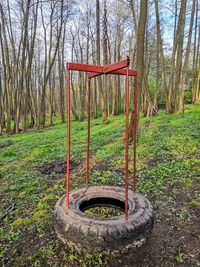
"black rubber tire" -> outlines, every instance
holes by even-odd
[[[58,200],[56,204],[54,213],[55,217],[55,229],[58,236],[65,244],[81,252],[90,251],[96,252],[111,253],[109,252],[120,253],[127,252],[132,248],[141,246],[150,235],[153,227],[153,208],[150,202],[144,197],[139,194],[129,190],[128,198],[129,212],[128,220],[126,220],[124,215],[111,218],[112,219],[97,219],[88,217],[85,213],[80,210],[80,204],[92,198],[107,197],[120,200],[124,202],[125,193],[124,190],[118,187],[106,186],[93,186],[88,188],[88,190],[84,189],[75,190],[70,193],[70,208],[66,209],[65,195]]]

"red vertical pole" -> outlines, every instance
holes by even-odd
[[[128,218],[128,157],[128,151],[129,133],[129,81],[128,68],[127,66],[126,73],[126,96],[125,100],[126,114],[126,141],[125,164],[125,216],[127,220]]]
[[[133,128],[133,150],[134,148],[133,155],[133,191],[136,192],[136,153],[137,137],[137,101],[138,85],[138,80],[136,75],[135,77],[135,82],[134,99],[134,111]]]
[[[88,134],[87,149],[86,164],[86,188],[88,188],[89,180],[89,157],[90,141],[90,101],[91,89],[90,91],[91,80],[92,79],[88,78]]]
[[[67,102],[68,106],[67,111],[67,127],[68,125],[67,132],[67,161],[66,159],[67,164],[66,181],[66,207],[68,210],[69,206],[69,199],[70,181],[70,81],[71,83],[70,76],[70,70],[67,70],[67,89],[68,93]]]

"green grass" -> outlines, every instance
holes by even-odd
[[[53,176],[57,174],[44,175],[39,172],[40,167],[57,159],[65,159],[66,153],[66,125],[59,123],[58,118],[56,124],[41,131],[30,131],[24,134],[0,137],[0,217],[13,203],[15,207],[3,220],[0,231],[0,240],[4,241],[0,245],[0,257],[3,263],[14,262],[16,267],[25,264],[32,266],[65,266],[73,266],[74,261],[79,266],[104,266],[106,259],[100,254],[87,254],[80,256],[72,251],[66,251],[54,234],[50,235],[49,231],[53,231],[53,208],[56,201],[64,192],[64,186],[65,182],[64,175],[58,179]],[[184,114],[166,115],[162,112],[151,118],[140,118],[140,134],[137,151],[137,171],[138,191],[148,197],[153,203],[155,208],[165,208],[167,197],[173,202],[183,189],[186,193],[193,188],[192,194],[188,197],[187,205],[190,209],[200,205],[200,195],[194,185],[199,184],[200,172],[200,105],[188,105]],[[124,185],[124,133],[125,119],[122,115],[109,118],[109,124],[102,125],[101,119],[91,120],[91,164],[98,167],[91,168],[91,184],[105,184]],[[84,163],[86,153],[87,129],[87,122],[78,122],[72,121],[71,134],[72,139],[71,150],[72,160],[79,160]],[[83,186],[84,182],[85,165],[83,163],[78,173],[72,172],[72,188]],[[34,238],[33,249],[21,250],[22,244],[30,241]],[[185,214],[179,214],[179,220],[185,220]],[[180,262],[185,259],[179,255],[175,260]],[[131,159],[133,148],[130,144],[129,154]],[[133,166],[129,166],[130,178]],[[157,218],[163,220],[168,218]]]

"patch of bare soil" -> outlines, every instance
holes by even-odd
[[[64,177],[62,176],[66,174],[66,162],[65,160],[61,160],[59,159],[47,164],[45,164],[41,167],[38,170],[43,174],[48,175],[55,174],[55,177],[58,178]],[[79,166],[81,162],[82,161],[75,160],[71,160],[70,163],[70,170],[72,170]]]
[[[0,143],[0,149],[11,146],[13,143],[12,141],[8,141],[6,142]]]

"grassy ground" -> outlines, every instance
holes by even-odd
[[[140,119],[141,132],[138,147],[137,171],[138,191],[148,197],[153,203],[155,210],[155,226],[150,240],[141,248],[131,254],[120,259],[106,258],[102,255],[89,253],[83,255],[79,255],[72,251],[67,250],[57,238],[54,232],[53,221],[53,209],[56,201],[64,192],[65,181],[66,125],[62,125],[57,121],[55,125],[38,132],[34,131],[14,136],[6,136],[0,138],[0,238],[0,258],[2,266],[155,266],[200,266],[200,226],[199,222],[200,210],[200,106],[187,106],[184,116],[177,114],[168,116],[161,112],[157,117]],[[109,124],[102,126],[101,119],[91,120],[91,184],[112,184],[122,186],[124,179],[124,116],[117,116],[109,119]],[[72,188],[80,187],[84,184],[85,168],[85,158],[87,127],[87,122],[72,122]],[[130,176],[133,169],[130,163]],[[132,147],[130,147],[130,158],[132,155]]]

